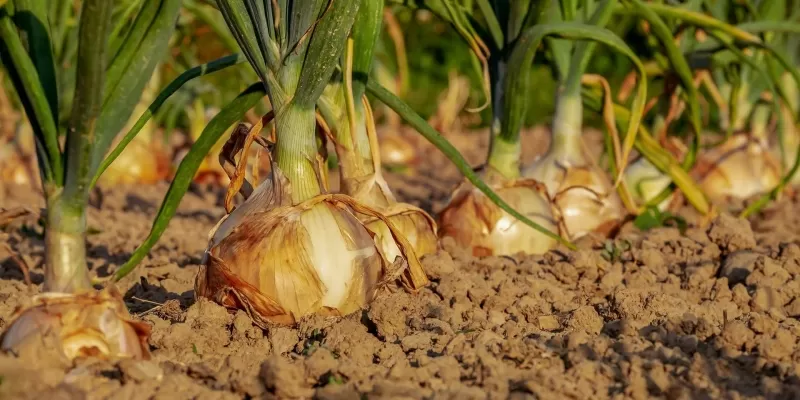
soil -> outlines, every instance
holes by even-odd
[[[439,251],[422,259],[432,283],[417,295],[400,292],[381,295],[367,310],[339,319],[312,317],[293,327],[257,328],[243,311],[232,314],[212,302],[194,298],[193,285],[209,230],[223,214],[221,189],[197,186],[188,193],[165,234],[143,263],[119,284],[133,316],[152,325],[152,360],[111,362],[85,358],[68,367],[43,359],[26,359],[0,354],[0,398],[99,399],[239,399],[243,398],[396,399],[436,398],[453,399],[537,398],[606,399],[800,398],[800,234],[800,200],[786,197],[749,221],[723,214],[704,226],[692,226],[683,234],[674,228],[658,228],[644,233],[630,227],[609,243],[597,238],[582,241],[579,251],[554,250],[542,256],[474,257],[444,240]],[[152,186],[118,187],[95,196],[89,216],[88,246],[92,271],[104,276],[124,262],[145,237],[167,187],[164,183]],[[35,215],[20,219],[0,232],[0,241],[11,249],[0,248],[0,330],[6,326],[13,311],[41,289],[43,243]],[[455,169],[427,146],[420,145],[424,156],[416,174],[391,173],[387,178],[400,198],[436,213],[460,178]],[[43,201],[31,189],[0,185],[1,207],[25,206],[38,213]],[[481,162],[484,136],[451,137],[472,163]],[[30,266],[30,287],[12,254]],[[537,144],[524,152],[529,159],[543,148],[541,140],[525,140]],[[541,138],[542,130],[527,133]]]

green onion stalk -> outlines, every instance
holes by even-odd
[[[149,329],[129,316],[119,292],[112,286],[97,292],[92,286],[86,259],[86,211],[90,192],[104,156],[132,113],[160,57],[165,51],[180,8],[180,0],[145,0],[131,24],[126,17],[113,26],[114,3],[104,0],[87,0],[82,3],[78,25],[74,93],[60,91],[58,68],[54,56],[66,34],[59,23],[61,14],[50,8],[46,2],[30,0],[13,0],[5,3],[0,10],[0,32],[2,57],[35,135],[38,162],[46,206],[45,224],[44,293],[34,297],[33,304],[19,312],[3,334],[1,347],[22,353],[35,352],[47,340],[53,340],[60,355],[67,359],[93,354],[108,358],[127,357],[143,358],[149,355],[145,340]],[[121,34],[110,40],[112,29]]]
[[[261,80],[274,110],[248,129],[248,141],[254,141],[265,124],[274,123],[276,139],[272,153],[274,160],[270,176],[257,186],[245,201],[224,218],[213,231],[204,262],[205,267],[198,275],[195,286],[197,295],[209,298],[228,308],[245,310],[262,328],[272,323],[291,324],[307,314],[344,315],[357,311],[371,302],[379,291],[388,286],[399,286],[415,292],[427,283],[427,278],[411,245],[395,225],[381,213],[348,195],[328,193],[324,178],[325,163],[318,151],[317,103],[332,78],[363,2],[314,0],[302,1],[218,0],[217,4],[246,58]],[[376,218],[384,223],[399,252],[393,259],[375,239],[375,233],[358,216]]]
[[[411,244],[418,257],[434,252],[437,248],[436,224],[433,218],[423,210],[406,203],[399,203],[382,175],[380,149],[372,109],[365,95],[367,81],[371,70],[375,44],[380,34],[383,9],[383,0],[363,0],[341,60],[341,74],[329,84],[320,103],[333,120],[328,125],[332,128],[340,173],[340,188],[343,193],[378,211],[394,223]],[[378,218],[362,215],[361,219],[369,229],[377,233],[376,238],[389,258],[393,259],[401,254],[387,226]]]

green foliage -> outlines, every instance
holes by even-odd
[[[634,221],[634,225],[641,230],[645,231],[660,227],[673,226],[677,228],[680,232],[682,236],[688,227],[686,220],[681,217],[668,212],[663,212],[654,206],[648,206],[642,213],[638,215]]]

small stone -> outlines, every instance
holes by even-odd
[[[754,271],[756,262],[761,255],[749,250],[744,250],[731,253],[725,259],[718,275],[723,278],[727,278],[729,283],[732,285],[745,282],[746,278]]]
[[[555,316],[551,315],[544,316],[539,316],[537,319],[538,324],[540,329],[546,331],[554,331],[560,329],[560,324],[558,320]]]

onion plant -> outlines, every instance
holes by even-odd
[[[564,190],[558,182],[550,190],[549,183],[527,178],[521,172],[520,157],[521,153],[520,134],[526,111],[530,108],[529,93],[525,93],[532,62],[542,41],[551,39],[563,52],[556,54],[561,58],[564,81],[570,75],[570,98],[562,93],[561,117],[556,117],[570,127],[569,135],[561,133],[550,153],[554,165],[565,153],[583,159],[580,143],[580,127],[582,123],[580,88],[583,71],[597,42],[625,54],[643,76],[643,66],[631,49],[616,35],[602,27],[608,20],[617,1],[590,2],[584,7],[563,2],[571,17],[566,21],[551,22],[549,2],[539,2],[475,1],[472,6],[456,1],[404,1],[407,6],[425,7],[452,24],[488,68],[490,104],[492,108],[491,143],[486,165],[481,170],[483,177],[498,190],[499,194],[525,214],[566,235],[594,229],[571,229],[567,226],[573,218],[573,210],[561,201],[567,197],[555,195]],[[552,238],[518,223],[495,206],[467,183],[456,189],[449,206],[440,215],[440,235],[453,237],[460,245],[472,249],[473,254],[507,254],[522,251],[534,253],[544,252],[556,245]],[[638,84],[624,145],[619,146],[619,160],[625,159],[634,143],[644,105],[646,80]],[[606,184],[607,190],[591,203],[602,210],[615,207],[619,200],[611,200],[610,184]],[[569,206],[582,207],[583,200],[579,198]],[[584,180],[574,185],[585,187],[587,174],[582,174]],[[581,214],[583,220],[591,220],[595,215]],[[588,187],[586,192],[593,195],[598,191]],[[622,213],[613,211],[614,220]]]
[[[365,94],[367,81],[370,75],[376,42],[381,31],[381,21],[383,17],[383,2],[378,0],[363,0],[358,15],[342,56],[340,72],[326,89],[319,102],[320,108],[327,117],[329,128],[332,132],[338,160],[341,191],[382,214],[398,227],[400,233],[408,239],[418,257],[434,252],[437,247],[436,224],[431,216],[424,211],[407,203],[398,202],[384,178],[382,172],[381,156],[372,108]],[[363,216],[362,220],[369,229],[376,233],[376,239],[390,260],[400,255],[400,251],[386,225],[379,219],[372,216]]]
[[[688,118],[695,135],[688,148],[682,151],[684,168],[692,171],[710,198],[719,201],[729,197],[740,198],[767,191],[771,197],[786,179],[780,177],[777,163],[769,154],[766,135],[768,122],[775,116],[780,127],[783,122],[778,112],[781,103],[786,101],[787,95],[785,88],[780,85],[780,74],[775,68],[781,68],[796,81],[800,76],[785,54],[774,42],[775,32],[787,30],[785,25],[777,21],[785,14],[785,3],[765,1],[741,6],[723,2],[692,1],[680,6],[675,6],[631,0],[633,7],[617,10],[623,13],[635,13],[647,20],[651,36],[658,37],[658,44],[669,58],[657,53],[655,73],[661,74],[677,72],[681,79],[680,101],[672,103],[673,114],[658,128],[665,133],[668,123],[680,116],[686,104],[689,112]],[[720,116],[718,129],[725,140],[706,152],[700,152],[701,132],[699,93],[700,88],[719,106]],[[665,191],[659,196],[650,192],[647,197],[664,199]],[[685,59],[691,62],[694,72],[687,71]]]
[[[245,309],[262,327],[269,323],[291,323],[308,314],[341,315],[355,311],[369,302],[380,289],[388,285],[399,285],[415,291],[428,282],[411,245],[392,223],[381,214],[349,196],[327,193],[323,169],[325,165],[318,152],[316,103],[332,78],[362,1],[334,2],[320,0],[299,2],[250,0],[244,1],[219,0],[217,4],[240,47],[265,88],[273,110],[246,133],[251,143],[266,123],[274,122],[277,140],[272,151],[274,158],[271,175],[252,192],[245,202],[222,220],[212,234],[203,271],[198,276],[195,293],[212,299],[227,307]],[[363,222],[357,218],[359,213],[383,220],[399,250],[399,256],[390,260]]]
[[[61,82],[54,56],[62,42],[60,13],[54,14],[47,2],[28,0],[13,0],[5,3],[0,10],[0,32],[2,57],[35,135],[37,159],[46,205],[45,228],[44,293],[35,297],[32,306],[21,311],[2,336],[2,347],[19,351],[34,351],[45,343],[52,343],[67,358],[90,354],[111,357],[147,357],[148,349],[144,342],[148,329],[146,325],[132,321],[119,294],[111,287],[98,293],[92,286],[86,260],[86,211],[92,180],[113,140],[128,120],[166,46],[180,7],[180,0],[144,0],[132,5],[133,24],[124,18],[113,24],[114,2],[103,0],[86,0],[82,2],[77,33],[74,96],[63,97],[58,89]],[[67,9],[72,2],[60,2],[57,10]]]

